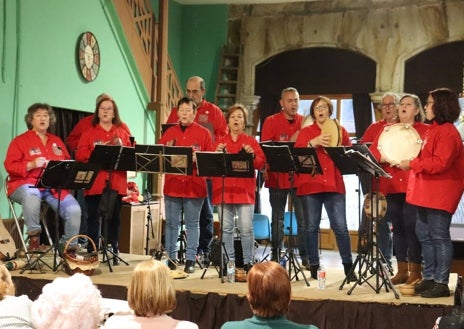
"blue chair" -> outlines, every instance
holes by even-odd
[[[268,216],[267,215],[255,213],[253,216],[253,227],[255,240],[265,240],[266,244],[263,253],[264,256],[271,239],[271,235],[270,220]],[[264,257],[265,258],[268,256]]]
[[[284,213],[284,235],[287,236],[297,236],[297,223],[296,216],[294,212],[292,213],[288,211]],[[291,229],[292,229],[290,233],[290,217],[292,217],[291,220],[292,220]]]

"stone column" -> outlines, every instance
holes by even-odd
[[[250,95],[248,96],[242,96],[239,103],[244,104],[248,111],[247,125],[246,128],[246,133],[253,136],[256,134],[257,126],[257,125],[259,121],[259,114],[256,110],[260,99],[260,96]]]

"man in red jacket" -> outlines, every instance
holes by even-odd
[[[223,113],[218,106],[205,100],[204,97],[206,90],[204,79],[198,76],[192,76],[187,80],[186,87],[186,96],[195,102],[197,108],[194,121],[206,128],[210,131],[213,143],[220,138],[224,136],[228,133],[228,127]],[[210,244],[212,240],[213,232],[213,217],[211,201],[211,192],[212,188],[210,179],[206,179],[208,194],[203,203],[200,215],[200,234],[199,239],[198,252],[207,254],[210,250]],[[179,120],[177,108],[173,108],[166,122],[167,123],[177,123]]]

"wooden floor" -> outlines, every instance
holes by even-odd
[[[317,288],[317,281],[311,279],[309,271],[304,270],[296,275],[294,269],[289,273],[292,278],[292,293],[293,299],[304,300],[329,300],[371,302],[394,304],[400,304],[404,303],[413,304],[450,305],[454,304],[453,296],[445,298],[427,299],[418,296],[412,297],[402,297],[398,291],[398,299],[393,290],[388,291],[383,287],[377,292],[376,275],[366,282],[343,284],[345,277],[338,252],[321,250],[321,262],[327,270],[326,288],[322,290]],[[246,295],[247,290],[246,283],[222,283],[216,268],[212,266],[205,270],[197,268],[195,273],[186,275],[180,267],[178,272],[173,272],[174,276],[180,278],[175,280],[176,291],[190,291],[194,293],[204,293],[215,292],[222,295],[229,294]],[[113,266],[111,271],[106,263],[101,263],[90,278],[96,284],[106,284],[127,287],[132,269],[140,262],[151,257],[150,256],[140,255],[121,254],[121,258],[130,265],[125,265]],[[43,273],[33,270],[27,270],[21,274],[19,270],[12,271],[12,276],[51,280],[59,276],[67,276],[63,266],[58,267],[58,271],[54,272],[42,264]],[[451,274],[449,287],[454,292],[457,282],[457,274]],[[53,266],[53,258],[50,254],[43,258],[48,265]],[[353,255],[355,260],[357,255]],[[205,272],[202,280],[203,271]]]

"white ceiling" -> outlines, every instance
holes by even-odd
[[[307,0],[174,0],[177,2],[184,5],[200,5],[223,4],[256,4],[277,3],[296,2],[309,1]],[[313,1],[319,1],[317,0],[310,0]]]

